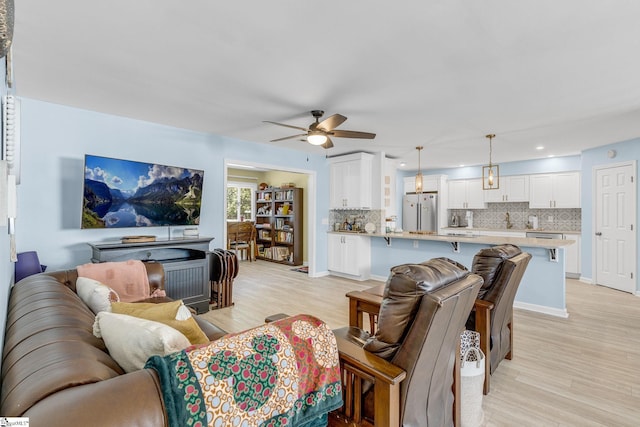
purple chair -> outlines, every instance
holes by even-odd
[[[15,283],[19,282],[22,279],[31,275],[43,272],[46,270],[46,266],[40,264],[38,257],[37,252],[33,251],[17,253],[17,260],[15,264]]]

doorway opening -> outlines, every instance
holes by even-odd
[[[594,283],[631,293],[636,293],[637,251],[637,232],[635,225],[637,216],[636,187],[634,180],[636,173],[636,161],[624,163],[599,166],[594,167],[594,205],[593,228],[594,232],[593,241],[593,263],[595,275]]]
[[[224,207],[227,222],[243,220],[248,221],[256,221],[257,217],[255,198],[256,193],[264,186],[279,188],[284,186],[303,189],[302,194],[303,201],[302,218],[303,266],[308,268],[309,277],[315,277],[316,272],[315,251],[316,230],[314,224],[316,224],[316,171],[244,161],[225,159],[224,185],[227,190]],[[227,227],[225,225],[223,239],[227,241],[226,231]],[[247,196],[251,192],[251,203],[247,203]],[[250,263],[242,264],[250,267]]]

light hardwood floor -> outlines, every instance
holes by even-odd
[[[491,391],[483,400],[485,426],[640,426],[640,298],[629,294],[567,279],[567,307],[570,317],[566,319],[515,309],[514,318],[514,360],[504,360],[492,376]],[[367,288],[380,283],[376,281],[359,282],[332,276],[314,279],[289,267],[264,261],[241,262],[239,275],[234,282],[233,296],[234,306],[211,311],[203,316],[229,332],[237,332],[263,323],[266,316],[280,312],[291,314],[306,313],[319,317],[332,328],[348,325],[348,302],[344,295],[348,291]]]

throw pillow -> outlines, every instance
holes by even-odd
[[[177,330],[161,323],[120,314],[111,313],[103,311],[97,314],[93,327],[93,332],[96,337],[102,338],[111,356],[126,372],[130,372],[142,369],[149,358],[155,355],[162,356],[182,350],[190,345],[188,339]]]
[[[96,280],[84,277],[78,277],[76,281],[76,291],[78,295],[87,306],[96,314],[102,311],[111,311],[111,303],[120,301],[118,294],[111,288]]]
[[[176,329],[186,336],[192,344],[206,344],[210,342],[189,311],[183,304],[182,300],[178,300],[173,302],[163,303],[128,303],[120,302],[112,304],[112,312],[117,313],[124,314],[163,323]]]

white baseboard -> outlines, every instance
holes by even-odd
[[[384,276],[371,275],[370,278],[371,280],[375,280],[377,281],[386,282],[388,278],[389,277]]]
[[[543,306],[515,301],[514,304],[514,308],[519,309],[536,312],[563,318],[568,318],[569,315],[566,309],[560,309]]]
[[[593,283],[592,279],[587,277],[581,276],[580,275],[579,281],[583,283],[592,284],[594,284]]]
[[[315,272],[315,274],[311,276],[311,275],[308,277],[316,278],[325,277],[330,275],[330,272],[327,270],[320,272]]]

